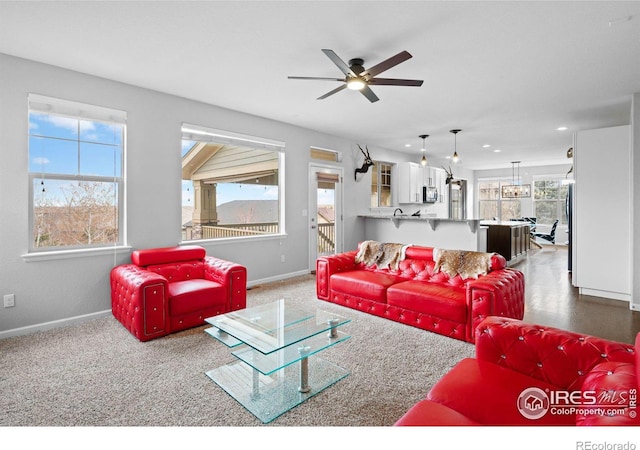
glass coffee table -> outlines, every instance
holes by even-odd
[[[350,322],[347,318],[322,310],[304,311],[290,305],[284,298],[272,303],[208,318],[205,321],[213,326],[204,330],[208,334],[233,349],[232,353],[238,360],[210,371],[205,374],[264,423],[269,422],[350,374],[347,370],[318,357],[317,353],[351,338],[338,328]]]

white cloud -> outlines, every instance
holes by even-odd
[[[51,162],[45,157],[37,157],[33,158],[33,163],[36,164],[41,165],[48,164]]]
[[[47,121],[57,127],[67,129],[71,131],[77,131],[78,123],[77,119],[68,118],[68,117],[59,116],[51,115],[47,115],[46,118]]]

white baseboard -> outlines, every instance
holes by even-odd
[[[579,294],[611,299],[625,301],[631,303],[631,295],[629,294],[608,291],[604,291],[595,289],[585,288],[579,288]]]
[[[308,270],[303,270],[299,271],[266,278],[255,280],[247,280],[247,289],[262,284],[285,280],[291,278],[310,274]]]
[[[25,335],[41,331],[45,331],[53,329],[76,324],[103,317],[108,316],[112,314],[111,310],[107,310],[98,312],[49,322],[3,331],[0,331],[0,339]]]

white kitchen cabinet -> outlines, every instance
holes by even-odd
[[[629,301],[631,297],[631,286],[633,274],[631,270],[631,203],[632,187],[629,169],[631,157],[630,144],[630,126],[624,126],[581,131],[575,135],[574,148],[574,174],[575,178],[572,229],[573,242],[572,275],[573,284],[579,288],[581,294]]]
[[[416,163],[407,162],[399,164],[398,189],[398,203],[402,204],[415,203],[422,203],[422,190],[424,175],[424,169],[420,164]]]
[[[429,201],[425,203],[431,204],[436,203],[446,203],[448,187],[445,182],[446,178],[446,173],[443,169],[429,166],[424,167],[417,163],[408,162],[399,164],[398,183],[398,203],[403,204],[410,204],[423,203],[423,187],[431,185],[437,189],[437,200],[433,202]]]

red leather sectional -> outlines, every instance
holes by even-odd
[[[491,315],[522,319],[524,314],[524,275],[520,271],[506,267],[506,259],[497,253],[491,257],[491,272],[474,279],[463,279],[458,275],[451,277],[442,271],[434,272],[433,247],[411,246],[406,249],[406,257],[400,262],[397,270],[379,269],[375,266],[370,267],[355,262],[357,250],[326,256],[318,257],[316,264],[316,286],[318,299],[327,301],[468,342],[474,342],[474,330],[483,319]]]
[[[432,387],[424,400],[420,401],[396,422],[396,426],[434,426],[479,425],[512,426],[640,425],[638,397],[638,381],[640,377],[640,333],[636,336],[635,346],[596,337],[528,323],[508,318],[488,317],[478,327],[476,333],[476,358],[465,358]]]
[[[206,318],[246,307],[246,288],[247,276],[245,266],[206,255],[205,248],[192,245],[140,250],[134,251],[131,257],[132,263],[117,266],[112,269],[110,275],[112,313],[139,341],[147,341],[172,333],[204,324]]]

